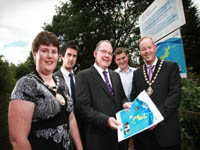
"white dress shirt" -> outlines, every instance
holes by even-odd
[[[62,67],[61,66],[61,71],[65,80],[66,83],[69,89],[70,96],[71,94],[72,96],[71,92],[70,79],[69,75],[70,73],[71,72],[69,72],[65,69]],[[75,84],[75,79],[73,71],[71,73],[73,73],[73,78]]]
[[[111,86],[112,88],[112,85],[109,72],[108,69],[104,70],[101,68],[95,63],[94,62],[94,66],[98,72],[101,76],[105,83],[105,78],[103,72],[103,71],[107,71],[108,73],[108,79]]]
[[[133,101],[130,99],[131,89],[132,91],[132,86],[133,72],[137,69],[129,66],[128,69],[128,70],[129,71],[125,72],[118,67],[119,68],[115,69],[115,72],[119,73],[123,87],[125,94],[129,101]]]

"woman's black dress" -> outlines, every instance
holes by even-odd
[[[72,150],[72,144],[70,135],[69,122],[69,116],[73,109],[73,101],[69,95],[69,91],[64,81],[60,79],[58,92],[64,97],[66,101],[66,105],[61,105],[58,101],[55,96],[56,93],[45,85],[42,80],[38,73],[36,71],[23,77],[18,81],[15,87],[12,92],[10,100],[23,100],[33,102],[35,105],[34,112],[32,120],[31,129],[28,138],[32,148],[32,150]]]

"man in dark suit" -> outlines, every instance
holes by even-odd
[[[76,63],[78,51],[78,47],[75,43],[75,42],[70,40],[70,41],[65,42],[61,47],[60,52],[61,57],[62,61],[62,64],[61,69],[54,73],[54,76],[57,76],[63,79],[67,85],[69,89],[70,96],[72,97],[74,106],[74,112],[77,122],[79,130],[80,136],[81,136],[81,140],[83,140],[82,137],[82,131],[81,127],[82,127],[81,121],[77,116],[76,110],[75,108],[76,104],[75,91],[75,78],[74,74],[73,69]],[[70,126],[70,128],[73,128],[73,126]]]
[[[72,79],[74,83],[75,81],[75,79],[73,69],[76,63],[78,51],[78,48],[74,41],[67,41],[61,46],[60,53],[62,61],[62,65],[60,69],[56,72],[53,74],[65,80],[66,83],[69,89],[71,97],[73,98],[74,105],[75,107],[75,96],[73,92],[73,86],[71,81]]]
[[[144,60],[145,64],[140,68],[134,72],[133,83],[131,95],[131,99],[135,99],[141,91],[146,90],[149,95],[163,116],[165,120],[150,129],[138,134],[133,137],[134,141],[134,145],[136,150],[180,150],[180,132],[181,134],[178,115],[178,109],[180,101],[181,93],[181,81],[179,73],[179,69],[177,64],[173,62],[165,61],[159,59],[155,56],[156,52],[156,46],[153,41],[151,37],[145,36],[139,42],[140,55]]]
[[[84,150],[122,150],[124,142],[118,143],[117,136],[117,127],[119,123],[115,118],[115,113],[122,109],[122,105],[128,103],[122,85],[119,74],[107,68],[111,65],[112,59],[113,51],[111,43],[107,40],[103,40],[98,43],[94,52],[95,62],[91,67],[78,73],[76,77],[76,87],[77,109],[78,114],[84,121],[84,135],[85,141],[84,146]]]

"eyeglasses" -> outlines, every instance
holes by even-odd
[[[104,55],[109,54],[107,55],[111,56],[114,54],[112,52],[108,51],[107,51],[103,49],[104,50],[97,50],[99,51]]]

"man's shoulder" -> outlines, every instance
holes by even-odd
[[[137,68],[134,68],[134,73],[137,73],[135,74],[143,72],[143,66],[141,66]]]
[[[64,77],[60,69],[52,74],[54,75],[52,76],[58,76],[60,78],[64,79]]]
[[[138,69],[130,66],[129,67],[129,68],[132,72]]]
[[[119,73],[120,72],[120,68],[119,67],[113,71],[115,71],[115,72]]]
[[[110,74],[110,76],[120,77],[119,73],[113,70],[109,69],[108,70]]]
[[[111,73],[117,74],[118,73],[114,70],[109,69],[107,70]]]
[[[91,67],[84,69],[78,72],[77,75],[87,74],[91,73],[92,69],[94,72],[95,68],[94,67]]]
[[[61,70],[60,69],[56,71],[52,74],[55,75],[60,75],[61,74]]]
[[[178,66],[176,62],[168,61],[164,61],[163,64],[164,65],[168,67],[173,67],[171,66],[176,67]]]
[[[169,65],[172,64],[176,64],[176,62],[172,62],[172,61],[165,60],[164,63],[169,64]]]
[[[131,67],[129,66],[128,70],[129,68],[129,72],[132,72],[136,70],[138,68]],[[116,71],[114,72],[120,73],[121,69],[119,67],[113,71]]]

